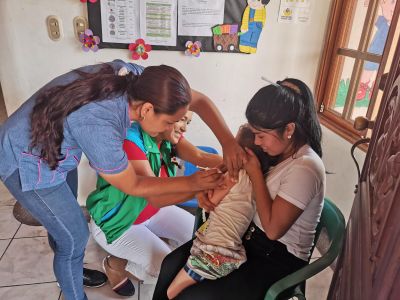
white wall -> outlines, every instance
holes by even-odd
[[[276,22],[280,1],[272,0],[268,7],[266,24],[260,39],[257,53],[253,55],[236,54],[202,53],[199,58],[185,57],[182,52],[160,51],[152,51],[148,60],[138,62],[144,65],[168,64],[177,67],[188,79],[193,88],[200,90],[212,98],[224,115],[229,126],[234,133],[245,120],[244,113],[246,104],[257,89],[266,84],[259,77],[263,75],[272,80],[278,80],[288,76],[301,78],[313,88],[321,52],[326,22],[331,1],[312,1],[312,15],[310,24],[284,24]],[[76,0],[0,0],[0,34],[2,38],[0,50],[0,79],[7,109],[9,114],[19,107],[32,93],[54,77],[79,66],[112,60],[118,58],[129,60],[129,52],[125,50],[103,49],[95,53],[85,53],[80,49],[80,44],[74,37],[72,21],[75,16],[86,16],[86,6]],[[194,144],[207,144],[220,149],[218,143],[208,128],[198,118],[195,119],[187,136]],[[56,15],[61,18],[64,35],[61,41],[55,42],[49,39],[45,23],[47,15]],[[80,195],[81,203],[94,184],[94,177],[84,161],[80,169],[81,176]],[[331,134],[325,138],[325,148],[335,147],[337,138]],[[348,185],[348,181],[341,177],[342,183]],[[335,161],[335,155],[343,151],[333,153],[332,161]],[[339,147],[344,147],[342,142]]]

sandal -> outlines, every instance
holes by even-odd
[[[112,290],[119,295],[124,296],[133,296],[135,293],[135,288],[131,280],[126,276],[118,283],[113,286],[112,285]],[[110,274],[115,273],[121,273],[120,272],[114,269],[112,269],[108,261],[108,260],[110,256],[108,256],[104,258],[102,263],[103,269],[107,276],[110,282]]]

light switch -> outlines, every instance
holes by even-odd
[[[59,41],[62,37],[63,34],[62,29],[61,19],[57,16],[51,15],[49,16],[48,16],[46,21],[47,25],[47,28],[50,39],[54,41]]]
[[[73,24],[75,36],[79,41],[79,36],[88,28],[88,24],[87,20],[83,17],[82,16],[78,16],[73,19]]]

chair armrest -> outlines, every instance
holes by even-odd
[[[293,287],[310,278],[316,274],[320,272],[327,267],[333,262],[337,255],[334,251],[328,251],[324,256],[311,263],[307,265],[295,272],[286,276],[273,284],[268,290],[264,299],[265,300],[272,300],[277,299],[280,294],[287,289]]]

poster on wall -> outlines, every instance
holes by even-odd
[[[120,0],[116,1],[110,0],[100,0],[101,10],[102,37],[104,42],[117,43],[129,43],[139,37],[146,39],[151,45],[176,46],[177,4],[177,0]]]
[[[217,24],[223,24],[224,18],[225,0],[205,0],[201,1],[195,0],[180,0],[178,6],[178,34],[182,36],[212,36],[212,32],[211,28]]]
[[[278,22],[285,23],[309,23],[310,19],[311,11],[311,0],[281,0],[278,18]]]
[[[89,26],[94,36],[98,36],[100,40],[98,45],[100,49],[104,48],[127,49],[138,40],[145,41],[147,45],[151,45],[152,50],[182,51],[196,54],[202,52],[256,53],[263,28],[266,26],[266,13],[269,0],[256,1],[252,0],[101,0],[87,2]]]

